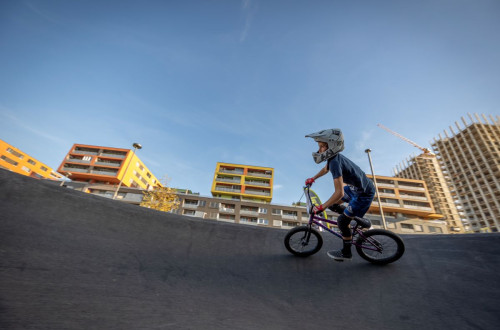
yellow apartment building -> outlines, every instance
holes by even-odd
[[[19,149],[0,139],[0,167],[20,174],[40,179],[44,178],[45,179],[57,180],[62,178],[62,176],[51,168],[33,157],[23,152]]]
[[[132,150],[127,149],[79,144],[74,144],[69,151],[59,167],[58,172],[69,176],[73,181],[82,182],[86,182],[92,184],[103,184],[118,185],[122,179],[122,186],[138,188],[149,190],[156,186],[162,186],[161,182],[157,179]]]
[[[274,170],[273,168],[247,165],[224,163],[218,162],[216,166],[211,192],[213,197],[236,200],[266,203],[270,203],[272,199]]]

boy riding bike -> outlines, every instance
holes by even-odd
[[[314,207],[313,213],[321,213],[327,208],[335,211],[339,210],[340,203],[347,201],[348,205],[338,219],[338,226],[341,232],[343,240],[343,248],[340,250],[328,251],[328,256],[338,261],[348,260],[352,259],[351,247],[352,241],[352,232],[350,227],[350,223],[353,219],[357,221],[360,226],[364,228],[369,228],[372,224],[366,219],[358,219],[352,217],[357,217],[362,218],[368,210],[373,200],[375,193],[375,188],[373,183],[360,168],[356,164],[340,153],[344,148],[344,140],[343,135],[340,129],[329,129],[306,135],[306,136],[314,139],[318,144],[319,148],[318,152],[313,152],[314,161],[319,164],[327,159],[327,165],[314,176],[306,180],[305,184],[309,186],[313,184],[315,180],[330,172],[333,177],[335,191],[332,195],[325,203]]]

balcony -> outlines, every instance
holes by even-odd
[[[86,160],[75,158],[71,158],[65,161],[68,163],[75,163],[90,164],[90,160]]]
[[[260,186],[269,187],[270,185],[270,183],[269,182],[257,181],[245,181],[246,186],[247,185],[251,185]]]
[[[215,189],[217,191],[231,192],[236,193],[241,193],[241,189],[225,188],[227,187],[216,186]]]
[[[89,173],[100,175],[113,176],[117,175],[118,172],[116,171],[111,171],[97,170],[93,170]]]
[[[126,154],[116,154],[103,152],[99,154],[99,156],[104,157],[118,158],[123,159],[126,157]]]
[[[231,170],[223,168],[220,168],[219,171],[221,173],[227,173],[239,175],[243,175],[243,170]]]
[[[297,215],[285,214],[283,214],[282,217],[282,219],[293,220],[297,220]]]
[[[267,178],[271,178],[273,176],[270,174],[262,173],[258,172],[254,172],[248,171],[247,176],[263,177]]]
[[[219,182],[234,183],[238,184],[242,181],[239,179],[221,178],[216,178],[216,182]]]
[[[94,163],[96,164],[95,165],[109,166],[112,167],[120,167],[121,165],[121,163],[105,162],[98,161]]]
[[[233,214],[235,213],[235,209],[220,207],[219,210],[219,212]]]
[[[240,209],[240,214],[243,215],[256,216],[257,218],[259,214],[258,211],[244,210],[243,208],[241,211]]]
[[[75,150],[70,153],[76,154],[87,155],[98,155],[98,151],[91,151],[79,150]]]
[[[86,173],[90,173],[89,169],[74,168],[70,167],[63,167],[63,169],[62,170],[66,172],[73,172]]]
[[[425,191],[425,188],[421,187],[411,186],[403,185],[399,185],[398,188],[401,189],[417,191]]]
[[[270,192],[255,191],[253,190],[246,189],[245,192],[247,194],[263,196],[269,196],[271,195]]]
[[[432,211],[432,208],[428,207],[417,206],[411,205],[404,205],[404,208],[410,209],[423,210],[428,211]]]
[[[381,205],[385,207],[397,208],[401,208],[401,206],[398,202],[397,204],[395,203],[391,203],[381,202]],[[378,207],[378,202],[373,202],[372,205],[374,205]]]
[[[404,195],[400,195],[401,198],[404,199],[420,200],[424,201],[428,201],[428,199],[429,198],[420,196]]]
[[[380,187],[385,187],[394,188],[395,186],[394,184],[386,183],[379,183],[377,180],[377,186]]]

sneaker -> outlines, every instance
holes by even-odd
[[[358,224],[362,229],[366,229],[371,227],[371,223],[369,219],[362,218],[358,218],[356,219]]]
[[[348,261],[352,260],[352,255],[350,252],[349,254],[345,253],[341,250],[335,250],[327,252],[327,255],[337,261],[344,261],[344,260]]]

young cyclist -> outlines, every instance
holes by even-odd
[[[335,191],[329,199],[321,205],[314,207],[313,212],[320,213],[329,208],[334,211],[338,210],[339,204],[346,201],[348,204],[344,211],[338,218],[337,222],[343,238],[343,248],[340,250],[328,251],[328,256],[338,261],[348,260],[352,259],[351,247],[352,241],[352,231],[350,227],[350,223],[355,216],[362,218],[368,210],[373,200],[375,193],[375,188],[373,183],[366,175],[356,164],[340,153],[344,148],[344,140],[343,135],[340,129],[326,129],[306,136],[314,139],[318,144],[319,148],[318,152],[313,152],[314,161],[318,164],[326,160],[327,165],[314,176],[306,180],[306,185],[312,185],[316,180],[329,172],[332,174],[334,183]],[[362,228],[369,228],[372,224],[367,220],[359,220],[358,223]]]

